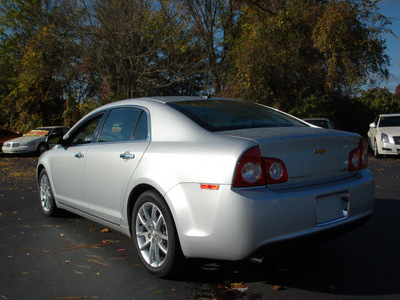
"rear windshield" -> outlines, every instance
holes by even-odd
[[[383,116],[385,117],[381,117],[379,126],[382,127],[393,127],[400,126],[400,116]]]
[[[212,132],[229,130],[253,128],[274,127],[306,127],[305,124],[291,117],[273,109],[260,105],[251,102],[234,100],[198,100],[196,101],[184,101],[168,103],[168,104],[182,113],[204,128]]]

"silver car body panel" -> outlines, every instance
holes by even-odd
[[[347,172],[347,163],[349,152],[358,146],[359,136],[351,133],[307,127],[236,130],[212,133],[204,129],[176,110],[164,104],[169,101],[196,99],[201,97],[163,98],[124,100],[104,106],[87,115],[84,119],[109,108],[122,107],[139,107],[145,109],[149,116],[150,140],[119,143],[94,143],[69,147],[57,146],[40,157],[37,169],[45,168],[48,172],[57,205],[129,235],[130,231],[131,196],[138,187],[150,187],[157,190],[165,199],[174,218],[184,256],[235,260],[247,258],[260,247],[266,244],[324,230],[359,219],[372,213],[374,198],[373,175],[367,170]],[[276,157],[285,162],[290,177],[287,183],[253,188],[232,188],[232,182],[238,160],[245,151],[255,145],[259,145],[262,156]],[[218,190],[201,189],[201,184],[218,185]],[[134,159],[124,159],[119,156],[124,153],[134,154]],[[79,122],[65,135],[66,139],[82,122]],[[329,211],[334,211],[334,216],[329,215]],[[319,146],[326,152],[318,151]],[[80,153],[84,156],[76,157]]]

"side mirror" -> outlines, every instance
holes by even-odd
[[[376,127],[375,123],[370,123],[369,126],[371,128],[376,128]]]
[[[64,147],[69,147],[70,143],[69,139],[62,136],[61,136],[58,142],[58,144],[59,144]]]

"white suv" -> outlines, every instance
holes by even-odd
[[[368,141],[371,148],[374,152],[375,157],[379,157],[383,155],[400,155],[400,112],[395,114],[380,114],[369,126],[370,128],[368,132]]]

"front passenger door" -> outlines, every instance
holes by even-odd
[[[53,160],[52,167],[53,181],[55,189],[54,193],[58,201],[62,204],[74,209],[87,212],[88,205],[85,193],[84,170],[87,150],[91,147],[92,143],[96,137],[96,130],[104,113],[100,113],[86,120],[74,130],[66,142],[66,146],[58,146],[53,150],[56,151]]]
[[[145,110],[131,107],[114,109],[109,114],[99,135],[98,142],[93,144],[88,150],[86,154],[85,169],[86,192],[91,214],[116,225],[120,225],[125,195],[127,191],[127,186],[135,170],[150,142],[148,127],[148,115]]]

